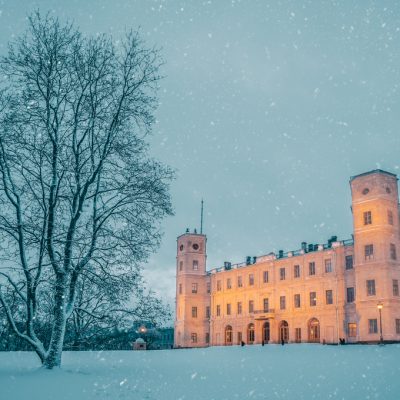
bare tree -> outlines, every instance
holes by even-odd
[[[172,213],[169,194],[169,184],[172,174],[170,169],[149,158],[144,139],[154,121],[153,113],[157,104],[156,91],[159,78],[160,59],[157,49],[146,49],[137,33],[130,33],[118,45],[105,35],[87,39],[71,24],[64,24],[49,15],[42,17],[37,11],[29,19],[29,28],[25,34],[9,46],[8,54],[0,60],[1,89],[0,108],[0,253],[2,260],[0,287],[0,302],[15,333],[31,345],[47,368],[60,365],[67,319],[73,313],[78,284],[86,271],[101,272],[106,279],[119,275],[128,268],[135,269],[160,242],[159,220]],[[47,297],[49,287],[53,306],[50,316],[51,332],[48,344],[36,334],[36,324],[43,298]],[[24,304],[23,312],[13,313],[4,295],[5,290],[12,290]]]

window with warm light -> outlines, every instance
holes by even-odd
[[[356,337],[357,335],[357,324],[355,323],[348,323],[348,336],[351,337]]]

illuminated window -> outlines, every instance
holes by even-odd
[[[364,223],[364,225],[367,225],[372,224],[372,216],[371,211],[367,211],[363,213]]]
[[[369,244],[364,246],[365,258],[365,260],[369,260],[373,259],[374,250],[373,245],[373,244]]]
[[[248,343],[250,344],[254,343],[255,339],[255,335],[254,324],[249,324],[248,327],[247,333]]]
[[[396,248],[395,244],[391,243],[390,246],[390,258],[391,260],[395,260],[397,259]]]
[[[197,333],[191,333],[191,342],[193,343],[197,343]]]
[[[227,286],[226,284],[227,288],[227,289],[231,289],[232,288],[231,279],[232,278],[227,278]]]
[[[242,314],[242,302],[238,302],[237,305],[237,314],[240,315]]]
[[[264,298],[263,301],[263,308],[264,312],[268,312],[269,310],[269,300],[268,298]]]
[[[250,286],[254,285],[254,274],[250,273],[252,274],[249,274],[249,284]]]
[[[285,268],[280,268],[280,280],[285,280]]]
[[[347,303],[353,303],[355,299],[354,292],[354,287],[348,287],[346,291],[347,291]]]
[[[388,220],[388,224],[393,225],[394,225],[393,212],[390,210],[388,210],[387,214]]]
[[[299,278],[300,276],[300,265],[294,265],[294,278]]]
[[[370,334],[376,334],[378,331],[377,323],[377,319],[369,319],[368,322],[368,330]]]
[[[268,283],[269,279],[269,276],[268,271],[263,271],[263,281],[264,283]]]
[[[237,284],[238,288],[241,288],[243,285],[242,276],[238,276],[237,280]]]
[[[192,293],[197,293],[198,291],[198,283],[192,283]]]
[[[310,262],[309,265],[309,275],[312,276],[310,275],[315,275],[315,262]]]
[[[399,296],[399,284],[397,279],[393,279],[392,281],[393,293],[394,296]]]
[[[310,292],[310,306],[315,306],[317,305],[316,292]]]
[[[326,290],[326,304],[329,305],[333,304],[333,291],[331,290]]]
[[[300,294],[295,294],[294,297],[294,307],[296,308],[300,308],[301,306],[301,299]]]
[[[368,280],[366,281],[367,291],[367,296],[372,296],[376,295],[375,280]]]
[[[249,313],[253,313],[254,311],[254,302],[253,300],[249,300]]]
[[[331,259],[325,259],[324,264],[325,262],[325,273],[329,273],[332,272],[332,264]]]
[[[231,305],[229,302],[227,305],[227,315],[231,315]]]
[[[345,266],[346,270],[354,269],[353,268],[353,257],[352,255],[349,255],[345,256]]]
[[[284,296],[280,296],[280,308],[281,310],[285,310],[286,308],[286,297]]]
[[[355,323],[348,323],[348,336],[351,337],[356,337],[357,335],[357,324]]]
[[[192,318],[197,318],[197,307],[195,306],[196,307],[192,307]]]

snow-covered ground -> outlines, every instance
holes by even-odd
[[[294,345],[277,345],[234,347],[219,347],[204,349],[135,352],[131,351],[111,352],[66,352],[63,357],[63,366],[61,370],[48,371],[40,368],[36,356],[31,353],[0,353],[0,396],[1,400],[125,399],[193,400],[198,399],[216,400],[229,399],[367,399],[400,400],[400,345],[372,346],[347,346]]]

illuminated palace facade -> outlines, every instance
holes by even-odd
[[[342,337],[347,343],[389,341],[400,341],[400,299],[399,294],[400,266],[398,250],[400,245],[397,175],[380,170],[374,170],[350,178],[354,232],[351,240],[339,241],[334,236],[325,244],[307,244],[303,242],[300,250],[249,258],[245,263],[232,265],[226,261],[224,267],[206,271],[206,235],[187,232],[177,238],[176,313],[174,347],[197,347],[225,345],[250,344],[292,342],[338,343]]]

